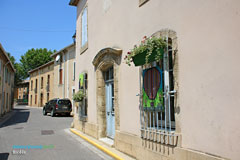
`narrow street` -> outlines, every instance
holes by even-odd
[[[72,117],[60,116],[51,117],[51,115],[43,116],[42,109],[38,108],[32,108],[25,106],[16,106],[13,111],[14,113],[12,117],[2,124],[0,122],[0,160],[30,160],[34,159],[35,160],[51,160],[55,159],[60,160],[75,160],[80,159],[85,160],[91,160],[112,159],[112,158],[103,153],[75,135],[71,134],[68,128],[69,128],[73,119]],[[18,147],[26,146],[31,148],[19,149],[13,148]],[[33,148],[41,146],[44,148]],[[21,149],[21,153],[17,153],[16,151],[20,151]]]

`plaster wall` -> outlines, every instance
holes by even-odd
[[[122,1],[113,0],[106,5],[105,1],[93,0],[87,2],[88,10],[88,48],[85,52],[81,53],[81,12],[87,1],[83,0],[78,3],[77,16],[76,67],[76,76],[84,71],[88,71],[88,110],[88,123],[97,124],[96,89],[96,79],[95,68],[91,62],[97,53],[102,49],[108,47],[115,47],[123,50],[122,62],[119,68],[119,97],[120,123],[120,131],[140,136],[139,101],[136,95],[140,92],[139,85],[139,69],[133,66],[129,67],[124,64],[123,58],[126,54],[135,44],[139,44],[143,36],[149,36],[158,31],[167,28],[173,30],[177,33],[178,52],[179,60],[179,88],[178,92],[179,100],[180,114],[179,124],[182,137],[182,147],[236,160],[240,157],[239,153],[240,132],[239,123],[240,104],[239,93],[240,87],[238,84],[240,77],[238,70],[240,66],[238,61],[240,57],[238,53],[240,49],[239,43],[240,39],[240,34],[239,30],[240,26],[240,1],[236,0],[226,0],[196,1],[189,0],[173,1],[161,0],[163,1],[151,0],[139,8],[139,1],[120,0]],[[75,81],[75,87],[78,88],[78,81]]]

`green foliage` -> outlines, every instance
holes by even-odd
[[[22,68],[21,68],[19,63],[16,63],[16,61],[14,57],[9,53],[7,53],[10,60],[13,65],[15,70],[16,70],[15,77],[14,81],[15,79],[15,84],[16,84],[22,81],[23,77],[22,78],[23,71],[22,73]]]
[[[50,51],[52,50],[47,50],[46,48],[42,49],[35,49],[31,48],[33,49],[28,50],[25,54],[21,56],[20,63],[16,63],[15,59],[9,52],[8,55],[16,71],[15,76],[15,84],[16,84],[24,80],[29,77],[29,71],[38,67],[52,60],[52,58],[50,57],[52,53],[56,52],[56,50]]]
[[[79,102],[83,101],[83,100],[86,96],[83,90],[84,89],[80,89],[78,92],[73,95],[73,99],[75,102]]]
[[[45,49],[47,48],[41,49],[33,49],[33,48],[29,50],[22,56],[21,57],[20,61],[23,68],[24,74],[23,76],[26,78],[30,75],[27,73],[31,70],[36,68],[52,60],[52,58],[50,57],[52,53],[56,52],[56,50],[53,51],[53,52],[50,50]]]
[[[137,55],[145,52],[147,53],[145,59],[147,65],[149,58],[149,57],[153,52],[154,51],[158,52],[157,53],[155,60],[158,61],[163,58],[163,55],[161,51],[160,53],[160,49],[165,49],[167,45],[166,46],[166,42],[161,38],[153,37],[147,38],[145,35],[140,45],[139,46],[135,45],[133,49],[129,52],[127,54],[124,59],[127,65],[128,63],[129,67],[133,61],[133,59],[132,58]]]

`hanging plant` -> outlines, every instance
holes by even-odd
[[[80,89],[77,93],[73,95],[73,99],[75,102],[79,102],[83,101],[83,100],[86,96],[83,90],[84,89]]]
[[[134,66],[138,66],[150,63],[150,62],[157,61],[161,60],[163,58],[163,54],[165,49],[167,45],[165,41],[161,38],[153,37],[147,38],[145,35],[142,40],[141,43],[139,46],[135,45],[133,49],[129,52],[127,54],[124,59],[127,65],[131,66],[131,62],[132,62],[136,65]]]

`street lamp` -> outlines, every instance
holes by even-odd
[[[72,37],[73,41],[74,44],[76,41],[76,31]]]

